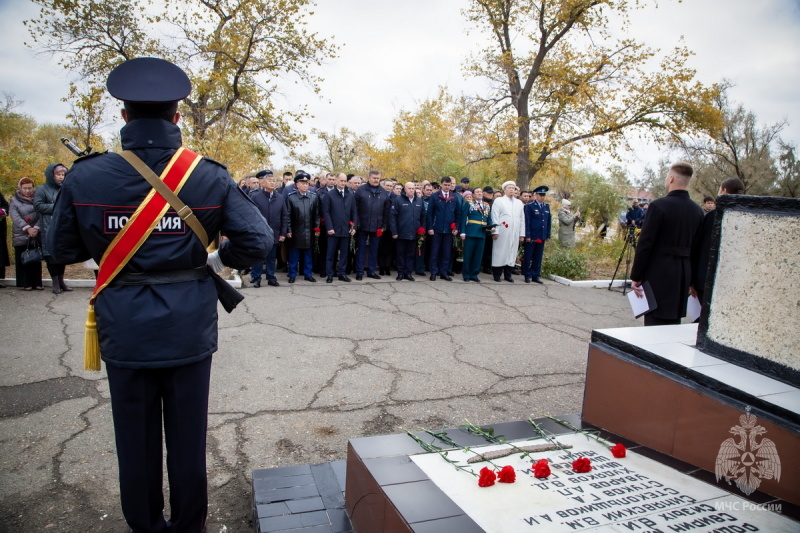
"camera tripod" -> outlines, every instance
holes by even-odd
[[[626,228],[625,241],[613,275],[609,285],[608,290],[619,290],[619,287],[614,288],[613,285],[621,266],[623,259],[625,260],[625,269],[623,282],[621,288],[622,294],[625,295],[630,287],[629,277],[630,268],[636,248],[637,240],[636,230],[635,226],[630,226]]]

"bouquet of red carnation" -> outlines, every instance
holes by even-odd
[[[585,473],[590,472],[592,468],[590,458],[582,457],[575,460],[572,464],[572,470],[577,473]]]
[[[382,228],[378,228],[376,231],[376,237],[381,237],[383,234],[383,230]]]
[[[534,477],[539,478],[548,478],[551,474],[551,470],[549,466],[549,462],[545,459],[541,459],[533,464]]]
[[[480,470],[478,483],[479,487],[487,487],[491,486],[495,484],[496,476],[495,472],[486,467],[485,467]]]
[[[425,238],[426,232],[424,227],[419,227],[416,231],[418,236],[417,241],[417,255],[422,257],[422,248]]]

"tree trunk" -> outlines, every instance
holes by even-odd
[[[530,179],[530,135],[528,105],[527,98],[520,98],[517,103],[518,125],[517,169],[516,183],[520,190],[527,190]]]

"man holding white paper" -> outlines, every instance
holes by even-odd
[[[693,173],[691,165],[684,162],[676,162],[670,169],[666,179],[668,195],[651,203],[648,215],[643,222],[631,273],[632,287],[637,297],[644,298],[643,282],[649,282],[655,301],[655,309],[644,315],[644,326],[679,324],[682,317],[686,316],[687,299],[691,277],[691,263],[690,259],[692,247],[699,234],[703,219],[703,211],[691,200],[687,189]]]

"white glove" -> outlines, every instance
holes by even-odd
[[[218,250],[208,255],[207,260],[207,265],[211,267],[214,272],[218,272],[222,271],[225,267],[221,260],[219,256],[219,252]]]

